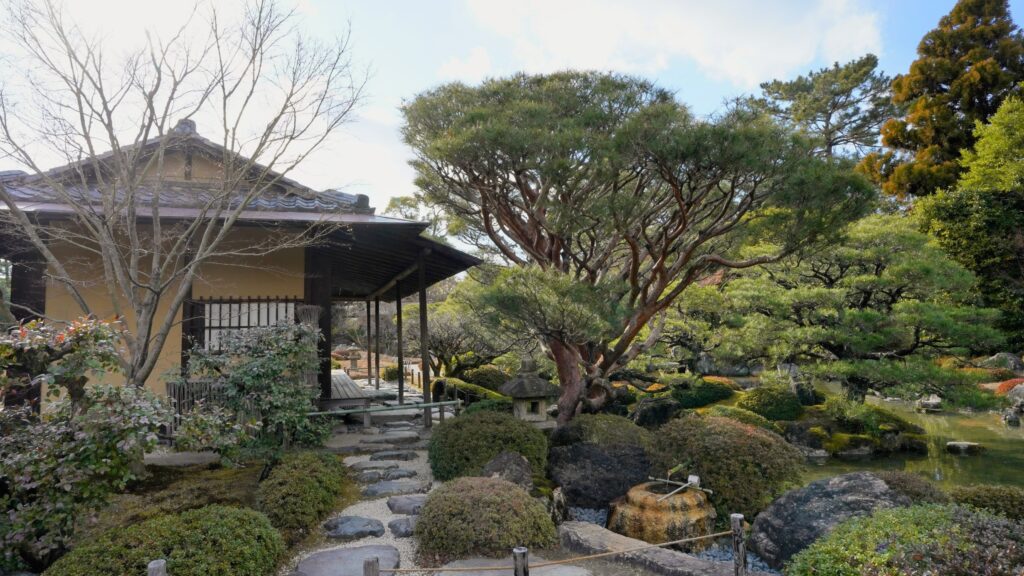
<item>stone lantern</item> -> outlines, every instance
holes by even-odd
[[[513,399],[513,414],[518,418],[526,421],[543,423],[549,420],[548,409],[553,399],[560,395],[560,389],[538,375],[535,365],[529,361],[524,361],[520,372],[501,387],[499,392]]]

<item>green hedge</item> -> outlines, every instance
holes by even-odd
[[[717,509],[720,522],[727,521],[731,513],[741,513],[751,519],[791,484],[799,481],[804,459],[801,452],[774,433],[738,422],[732,419],[691,413],[675,419],[662,426],[654,435],[655,441],[652,449],[653,475],[661,477],[670,469],[680,464],[684,465],[684,472],[699,475],[703,486],[712,490],[711,500]]]
[[[435,428],[429,444],[429,460],[435,478],[444,481],[459,477],[479,474],[484,465],[503,451],[517,452],[529,460],[535,473],[541,473],[545,470],[547,458],[547,440],[543,432],[509,414],[485,411],[468,414],[446,421]]]
[[[921,475],[902,471],[890,470],[872,473],[884,481],[892,490],[909,498],[914,504],[937,503],[947,503],[950,497],[931,481]]]
[[[760,415],[749,410],[733,406],[719,405],[714,405],[700,411],[703,415],[730,418],[746,424],[758,427],[778,434],[782,434],[782,429],[776,424]]]
[[[876,510],[871,516],[851,519],[836,526],[833,531],[793,557],[785,570],[786,576],[840,576],[926,574],[961,576],[975,575],[1008,576],[1018,574],[1024,562],[1024,527],[1019,523],[975,509],[948,505],[927,504],[910,507]]]
[[[386,366],[382,371],[381,375],[382,379],[388,382],[394,382],[398,380],[400,376],[401,372],[400,368],[397,366]]]
[[[462,379],[469,383],[484,387],[495,392],[500,392],[500,388],[509,380],[509,376],[497,367],[490,365],[486,365],[480,367],[468,370],[462,373]]]
[[[340,506],[343,499],[354,495],[356,488],[341,460],[333,454],[310,452],[301,452],[288,455],[274,467],[270,474],[259,486],[257,496],[260,509],[267,515],[274,526],[279,529],[289,544],[294,544],[303,538],[334,509]]]
[[[508,414],[512,414],[513,410],[513,404],[511,399],[504,398],[502,399],[485,399],[473,403],[466,408],[465,414],[471,414],[479,412],[495,412]]]
[[[1024,489],[1012,486],[996,485],[971,485],[955,487],[951,492],[950,496],[955,503],[968,505],[1002,515],[1013,520],[1024,520]]]
[[[678,401],[683,408],[691,409],[704,407],[716,402],[730,398],[734,393],[734,389],[724,382],[713,380],[696,379],[695,381],[675,385],[672,389],[672,397]]]
[[[773,421],[780,421],[795,420],[802,414],[803,408],[798,397],[794,393],[787,389],[775,386],[763,386],[746,392],[736,405],[741,408],[751,411]]]
[[[265,515],[253,510],[214,505],[177,514],[159,516],[138,524],[109,531],[96,539],[78,546],[47,569],[44,576],[137,576],[146,574],[149,561],[162,558],[167,561],[168,573],[173,576],[268,576],[274,574],[286,548],[281,536]]]
[[[522,488],[504,480],[488,478],[471,477],[455,479],[430,493],[419,515],[415,530],[421,554],[444,560],[477,555],[506,557],[513,547],[545,548],[556,544],[555,527],[544,506]]]

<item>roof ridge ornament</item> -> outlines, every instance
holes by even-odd
[[[197,133],[196,125],[195,121],[189,118],[179,119],[172,131],[174,133],[184,135]]]

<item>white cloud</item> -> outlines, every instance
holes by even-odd
[[[510,40],[520,67],[530,72],[547,72],[566,68],[609,69],[649,75],[666,69],[674,60],[693,60],[705,74],[749,89],[760,81],[801,72],[817,60],[842,61],[882,50],[878,16],[859,0],[803,0],[791,2],[744,2],[740,0],[639,0],[628,2],[612,0],[519,0],[514,3],[501,3],[490,0],[466,0],[474,16],[490,32]]]
[[[439,76],[446,80],[459,80],[467,82],[474,82],[484,79],[491,70],[491,59],[486,49],[480,46],[473,47],[465,58],[453,58],[441,65],[438,71]]]

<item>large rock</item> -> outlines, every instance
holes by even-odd
[[[958,455],[976,455],[985,451],[985,447],[979,443],[964,441],[951,441],[946,444],[947,452]]]
[[[646,480],[651,464],[643,448],[639,446],[620,445],[604,447],[587,442],[552,448],[549,455],[549,469],[552,480],[563,488],[568,506],[586,508],[607,508],[611,501],[623,495],[633,486]]]
[[[891,508],[910,504],[909,499],[891,490],[884,481],[867,472],[855,472],[812,482],[805,487],[787,492],[758,515],[753,525],[750,540],[750,548],[773,567],[780,567],[795,554],[832,530],[836,525],[849,518],[867,515],[879,508]]]
[[[370,545],[357,547],[336,549],[315,553],[301,560],[291,576],[324,576],[363,575],[364,560],[374,557],[378,557],[380,568],[389,570],[398,568],[400,564],[400,558],[399,551],[394,546],[382,545]]]
[[[528,490],[532,488],[532,467],[529,461],[519,453],[507,451],[503,451],[488,462],[483,468],[480,475],[484,477],[496,478],[504,480],[523,487]]]
[[[1024,360],[1019,356],[1015,354],[1007,352],[1000,352],[986,359],[979,364],[983,367],[990,368],[1001,368],[1008,369],[1015,372],[1019,372],[1024,371]]]
[[[393,496],[387,500],[387,505],[393,514],[415,515],[419,513],[425,503],[427,498],[427,494],[416,494],[410,495]]]
[[[1015,402],[1024,401],[1024,383],[1019,384],[1010,390],[1006,395],[1010,402]]]
[[[323,526],[326,536],[332,539],[347,541],[373,536],[381,536],[385,533],[383,523],[379,520],[357,516],[340,516],[327,520]]]
[[[388,523],[388,527],[394,537],[399,538],[405,538],[410,537],[413,535],[418,518],[418,516],[406,516],[404,517],[396,518]]]
[[[648,397],[640,400],[629,417],[638,425],[649,428],[656,428],[666,423],[678,414],[682,408],[679,402],[670,397]]]

